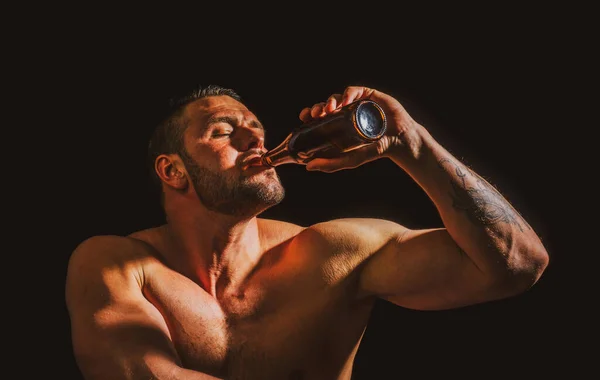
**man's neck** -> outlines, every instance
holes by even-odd
[[[223,289],[227,286],[235,288],[242,283],[252,270],[260,258],[262,252],[257,217],[245,218],[238,218],[209,211],[204,209],[177,208],[181,211],[168,210],[166,231],[172,250],[169,263],[175,269],[196,282],[212,295],[218,297]]]

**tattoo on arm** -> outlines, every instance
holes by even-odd
[[[453,207],[465,211],[469,218],[474,222],[486,225],[494,225],[500,222],[516,225],[522,232],[524,228],[532,229],[527,223],[519,214],[494,187],[470,169],[447,158],[442,158],[438,163],[440,168],[444,170],[453,170],[457,178],[451,180],[453,191],[450,195],[453,200]],[[469,177],[475,179],[474,183],[468,184]]]

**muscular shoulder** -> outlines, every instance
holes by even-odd
[[[323,274],[328,282],[337,282],[357,272],[358,268],[376,252],[391,241],[400,238],[407,229],[403,226],[391,221],[371,218],[343,218],[314,224],[301,232],[295,240],[295,244],[301,249],[317,253],[322,261]]]
[[[305,233],[310,241],[316,244],[324,244],[337,253],[345,252],[366,253],[376,250],[391,239],[396,237],[400,238],[403,232],[407,231],[407,228],[397,223],[388,220],[371,218],[342,218],[315,224],[306,229]]]
[[[71,254],[68,265],[66,288],[68,298],[72,291],[87,283],[96,282],[105,282],[117,276],[129,278],[136,281],[141,286],[143,282],[143,261],[153,258],[149,246],[138,240],[128,237],[109,235],[100,235],[88,238],[79,244]]]
[[[260,218],[257,219],[262,242],[263,243],[265,251],[284,242],[292,239],[307,228],[293,223],[272,219]]]
[[[80,243],[71,254],[69,265],[71,270],[73,270],[72,265],[76,264],[81,265],[101,267],[108,266],[113,266],[124,267],[137,264],[141,260],[151,255],[149,246],[134,238],[112,235],[97,235],[89,238]]]

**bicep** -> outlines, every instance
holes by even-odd
[[[71,332],[74,353],[79,366],[87,378],[133,378],[137,373],[151,375],[157,372],[174,370],[180,362],[170,339],[166,324],[157,309],[145,299],[141,291],[140,280],[128,264],[116,262],[107,259],[105,253],[91,247],[83,247],[74,252],[69,265],[66,288],[67,304],[71,321]]]
[[[474,263],[454,241],[445,229],[431,229],[427,230],[404,230],[393,237],[367,260],[360,274],[360,287],[362,294],[377,296],[404,307],[423,310],[437,310],[459,307],[487,301],[491,296],[490,290],[492,285],[490,280]]]

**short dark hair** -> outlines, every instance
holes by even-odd
[[[181,156],[186,155],[183,140],[184,132],[188,124],[188,120],[183,117],[186,106],[195,101],[202,98],[212,96],[228,96],[238,101],[242,101],[240,95],[232,89],[211,84],[206,86],[198,86],[193,90],[181,96],[173,98],[169,101],[167,116],[157,125],[152,134],[148,146],[148,163],[151,176],[157,183],[160,187],[160,179],[157,175],[154,168],[156,158],[162,154],[178,154]]]

